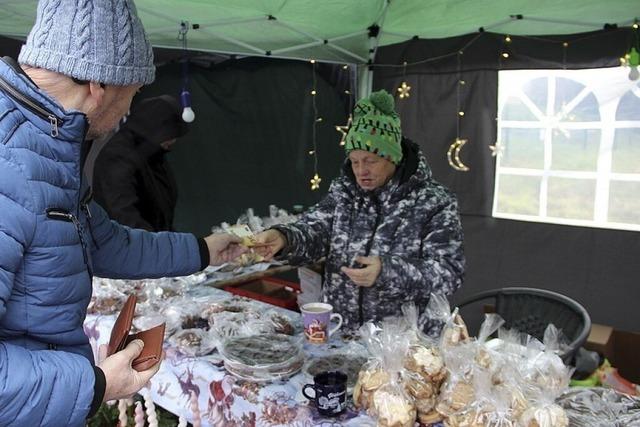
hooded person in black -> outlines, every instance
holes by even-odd
[[[168,95],[144,99],[133,108],[130,115],[120,129],[104,147],[99,154],[95,163],[93,185],[95,199],[107,212],[110,218],[124,225],[151,231],[173,231],[174,211],[177,199],[177,186],[166,156],[174,142],[188,131],[187,126],[181,119],[181,109],[177,100]]]

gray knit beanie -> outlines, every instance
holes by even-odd
[[[36,21],[19,55],[19,63],[56,72],[82,80],[114,85],[149,84],[154,80],[155,73],[152,48],[146,37],[142,24],[138,16],[133,0],[39,0]]]

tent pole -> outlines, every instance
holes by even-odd
[[[356,99],[361,99],[368,96],[372,90],[373,70],[367,63],[358,67],[358,88],[357,95]]]
[[[377,22],[368,28],[369,53],[368,62],[359,68],[358,73],[359,82],[358,87],[357,99],[361,99],[368,96],[372,92],[373,74],[373,69],[372,64],[374,64],[377,50],[381,34],[382,27],[390,4],[390,0],[385,0],[383,6],[383,7]]]

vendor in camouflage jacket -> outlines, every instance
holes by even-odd
[[[342,175],[334,180],[326,197],[293,224],[279,225],[258,235],[257,242],[267,245],[257,250],[268,258],[275,256],[298,266],[326,257],[323,285],[323,297],[344,318],[344,328],[355,329],[368,320],[378,320],[391,315],[400,315],[402,303],[412,301],[423,310],[432,293],[452,294],[461,285],[465,262],[462,243],[463,237],[455,195],[433,179],[425,158],[416,144],[401,136],[400,121],[394,110],[393,98],[383,90],[358,102],[354,110],[354,121],[345,138],[348,157],[345,162]],[[421,325],[426,326],[428,319],[420,318]]]

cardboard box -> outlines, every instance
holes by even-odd
[[[297,295],[300,291],[299,285],[295,283],[269,277],[239,284],[226,286],[223,289],[231,293],[264,302],[270,304],[296,311],[298,310]]]
[[[634,383],[640,384],[640,362],[638,356],[640,353],[640,333],[636,332],[630,332],[618,330],[606,325],[593,324],[590,334],[584,347],[589,350],[596,351],[608,359],[615,368],[617,368],[621,376]]]

